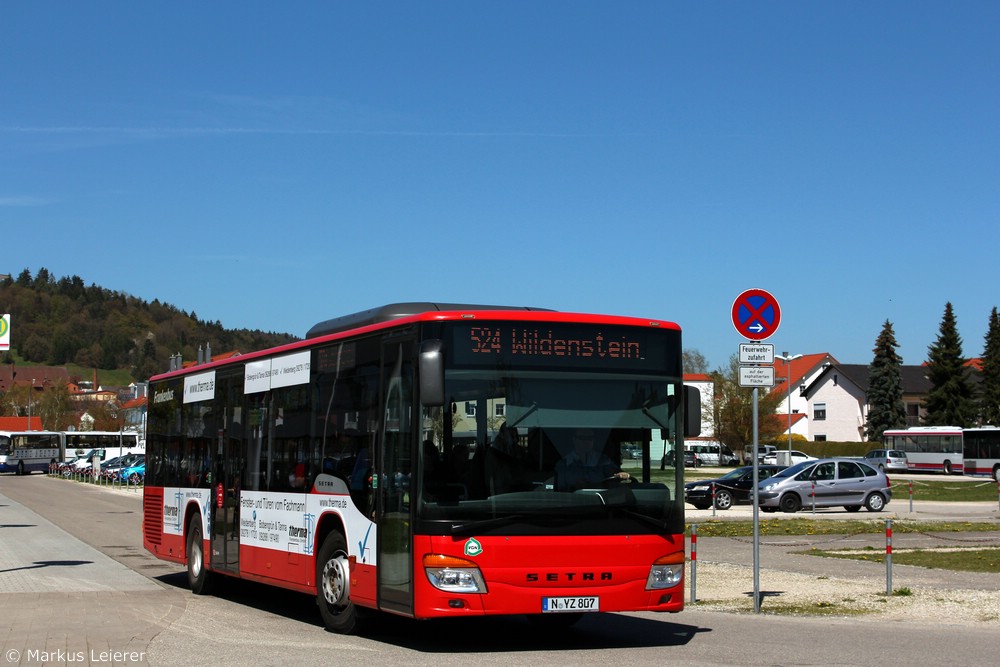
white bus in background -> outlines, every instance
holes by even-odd
[[[966,475],[990,475],[995,481],[1000,482],[1000,427],[992,426],[964,429],[963,433],[964,441],[964,470]]]
[[[99,462],[128,454],[144,453],[144,448],[140,446],[138,435],[135,431],[63,431],[67,461],[71,461],[77,469],[90,469],[96,454]]]
[[[899,450],[906,453],[908,471],[915,472],[942,472],[946,474],[962,474],[964,469],[963,432],[962,428],[949,426],[929,426],[885,431],[883,435],[884,448],[890,450]]]
[[[65,456],[65,443],[62,433],[45,431],[0,431],[0,472],[12,472],[18,475],[29,474],[34,471],[48,472],[50,464],[62,461]]]

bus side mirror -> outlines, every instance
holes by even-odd
[[[688,386],[684,386],[684,437],[698,437],[701,433],[701,404],[700,391],[696,388]]]
[[[444,374],[443,341],[439,339],[430,339],[422,342],[419,355],[419,379],[420,401],[423,406],[427,407],[444,406]]]

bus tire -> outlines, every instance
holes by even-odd
[[[951,462],[949,460],[945,460],[943,464],[943,470],[944,474],[952,474],[953,471]]]
[[[216,576],[207,569],[205,561],[202,524],[200,515],[196,514],[191,517],[188,525],[187,548],[186,555],[188,580],[191,591],[197,595],[205,595],[211,593],[214,588]]]
[[[994,480],[998,483],[1000,483],[1000,466],[996,466],[993,470],[993,476]]]
[[[350,577],[347,547],[345,536],[335,529],[324,540],[317,559],[316,599],[324,625],[328,631],[340,634],[354,634],[359,630],[360,620],[359,608],[350,601]]]

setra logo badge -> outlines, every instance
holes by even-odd
[[[482,545],[475,538],[471,538],[465,543],[464,550],[464,555],[474,557],[481,554],[483,550]]]

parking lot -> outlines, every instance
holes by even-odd
[[[914,519],[940,521],[1000,521],[1000,499],[996,502],[941,502],[920,499],[920,484],[929,482],[936,483],[946,482],[958,486],[969,484],[996,484],[987,478],[951,475],[912,473],[891,473],[890,478],[894,485],[901,481],[912,481],[914,492],[912,503],[908,493],[900,494],[898,486],[894,486],[894,495],[882,512],[848,512],[843,507],[827,508],[813,510],[807,505],[799,512],[792,514],[780,512],[759,513],[761,520],[807,517],[826,520],[847,519]],[[751,520],[753,515],[753,506],[740,504],[724,511],[712,509],[700,510],[686,503],[685,513],[688,524],[708,520]],[[686,469],[686,481],[697,479],[711,479],[720,477],[733,469],[726,467],[700,467],[696,470]]]

